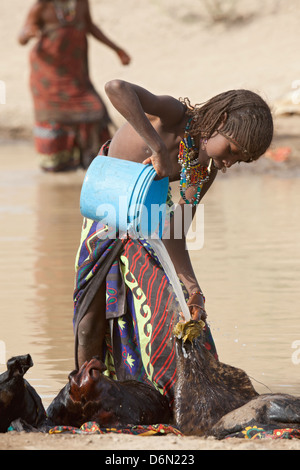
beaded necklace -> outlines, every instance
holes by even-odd
[[[58,20],[63,25],[73,22],[75,18],[76,14],[76,6],[77,0],[54,0],[54,6]]]
[[[195,205],[199,204],[201,190],[203,185],[209,178],[209,171],[207,167],[202,167],[198,159],[198,150],[195,145],[194,138],[189,133],[190,125],[192,118],[187,123],[183,139],[180,143],[178,157],[178,161],[181,166],[180,181],[180,193],[185,203]],[[196,193],[190,200],[186,196],[186,191],[190,186],[197,187]]]

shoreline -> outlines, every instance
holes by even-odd
[[[296,115],[274,117],[274,137],[270,148],[266,154],[250,165],[246,164],[235,165],[227,172],[226,177],[234,176],[238,174],[266,174],[287,177],[300,177],[300,116]],[[32,129],[26,126],[21,127],[0,127],[0,147],[26,144],[33,147],[34,153],[34,145]]]

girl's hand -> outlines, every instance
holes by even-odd
[[[205,321],[207,317],[207,315],[205,309],[205,299],[202,293],[199,291],[200,292],[195,292],[191,294],[187,303],[188,306],[190,311],[191,317],[194,320],[198,321],[200,320]]]
[[[122,49],[119,49],[116,51],[119,57],[122,64],[124,65],[128,65],[130,63],[131,59],[129,55]]]
[[[157,174],[160,178],[163,178],[169,176],[168,153],[166,148],[164,148],[159,152],[153,152],[152,155],[143,161],[143,164],[152,164]]]

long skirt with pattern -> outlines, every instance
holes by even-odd
[[[105,281],[106,287],[106,316],[108,323],[103,359],[107,367],[107,373],[110,377],[120,380],[130,379],[152,384],[173,403],[176,374],[175,342],[172,331],[179,319],[180,307],[171,285],[154,252],[146,240],[126,238],[122,239],[105,238],[109,233],[109,228],[89,219],[83,219],[82,237],[76,260],[76,286],[74,294],[74,326],[76,343],[78,325],[99,286]],[[213,340],[208,326],[206,326],[206,347],[217,357]]]

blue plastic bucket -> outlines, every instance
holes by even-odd
[[[154,179],[157,175],[152,165],[148,165],[110,157],[98,155],[92,162],[88,169],[82,186],[80,200],[80,210],[83,216],[103,223],[122,233],[129,231],[143,237],[149,237],[155,233],[161,238],[166,216],[166,204],[169,182],[168,178]]]

